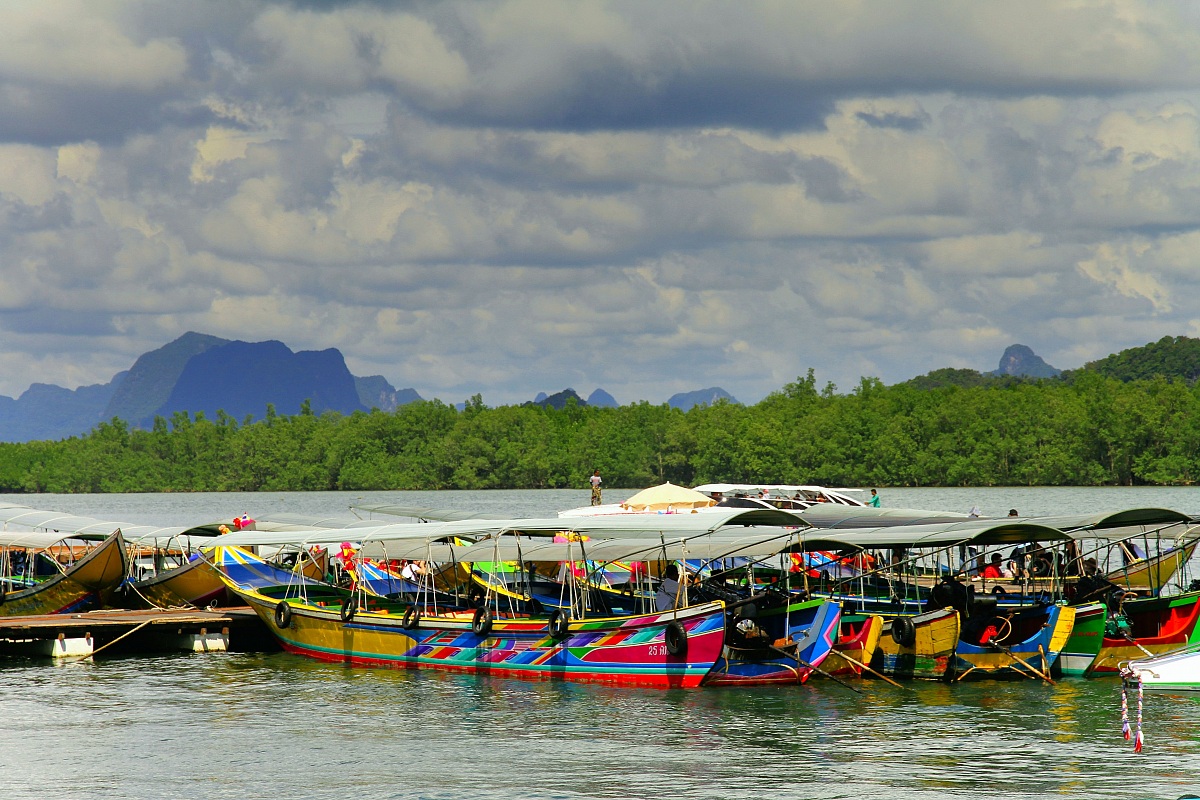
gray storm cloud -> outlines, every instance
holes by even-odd
[[[849,390],[864,375],[894,382],[944,366],[992,369],[1006,345],[1022,341],[1062,369],[1167,335],[1200,335],[1188,302],[1200,277],[1193,260],[1200,207],[1200,19],[1188,6],[1153,3],[805,3],[547,2],[517,0],[487,4],[59,2],[5,4],[0,14],[0,393],[17,395],[37,380],[73,386],[106,381],[140,354],[192,329],[247,340],[280,339],[296,349],[340,348],[356,375],[374,374],[453,402],[480,391],[488,403],[520,402],[543,390],[605,388],[624,403],[717,384],[751,402],[808,370]]]

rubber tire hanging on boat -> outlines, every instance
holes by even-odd
[[[286,600],[282,600],[276,606],[274,612],[274,621],[277,627],[281,629],[286,629],[290,627],[292,616],[291,606]]]
[[[551,612],[549,617],[547,626],[549,634],[555,639],[561,639],[566,637],[569,631],[570,618],[569,613],[560,609],[556,609]]]
[[[402,618],[401,624],[404,629],[411,630],[418,627],[420,620],[419,612],[415,604],[410,604],[406,609]]]
[[[686,655],[688,643],[686,630],[680,622],[676,621],[672,621],[666,627],[664,636],[667,651],[670,655],[677,656],[681,656]]]
[[[1004,596],[1008,593],[1003,587],[999,586],[994,586],[991,592],[994,596],[1000,597]]]
[[[492,612],[489,607],[484,606],[476,609],[471,623],[472,631],[476,634],[482,637],[487,637],[491,631],[493,619]]]
[[[341,607],[339,615],[342,622],[348,624],[353,620],[358,609],[354,597],[349,597],[344,602]]]
[[[904,617],[897,617],[892,620],[891,629],[891,635],[894,642],[899,645],[904,646],[911,646],[915,643],[916,635],[915,626],[911,619]]]

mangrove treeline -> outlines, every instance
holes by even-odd
[[[831,384],[818,391],[811,372],[752,406],[724,403],[684,411],[643,402],[617,408],[516,406],[486,407],[477,394],[461,411],[438,401],[410,403],[390,412],[313,415],[306,406],[297,416],[277,415],[271,406],[263,419],[238,421],[219,411],[216,420],[184,413],[156,420],[151,430],[131,429],[119,418],[101,424],[87,435],[55,442],[0,443],[0,492],[130,492],[542,488],[584,488],[593,469],[600,468],[607,487],[642,487],[666,481],[687,485],[718,481],[874,486],[954,486],[1191,484],[1200,476],[1200,393],[1186,382],[1157,378],[1124,382],[1092,372],[1076,372],[1070,380],[993,380],[982,385],[890,386],[867,377],[849,394],[838,394]]]

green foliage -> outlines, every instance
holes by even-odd
[[[1200,339],[1168,336],[1139,348],[1131,348],[1097,361],[1088,363],[1079,371],[1068,376],[1074,379],[1080,372],[1093,372],[1125,382],[1152,379],[1156,377],[1181,380],[1193,385],[1200,376]]]
[[[1200,388],[1162,377],[1126,380],[1095,370],[1078,370],[1069,380],[969,379],[968,371],[939,371],[931,383],[912,382],[889,387],[866,377],[848,394],[839,396],[830,384],[819,390],[811,371],[753,407],[721,402],[684,411],[643,402],[615,408],[590,408],[569,400],[562,409],[532,405],[488,408],[477,394],[459,411],[438,401],[409,403],[390,412],[315,415],[308,405],[296,416],[281,416],[271,407],[261,421],[237,420],[220,410],[214,419],[182,413],[154,420],[150,430],[134,429],[115,417],[84,436],[58,441],[0,445],[0,492],[147,492],[533,488],[587,488],[592,469],[600,469],[607,487],[639,488],[667,481],[683,485],[727,481],[872,486],[955,486],[1188,484],[1200,481]]]

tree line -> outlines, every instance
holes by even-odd
[[[949,384],[924,389],[910,383],[886,387],[877,379],[864,377],[852,391],[840,395],[831,383],[818,390],[811,371],[752,406],[722,402],[685,411],[642,402],[611,409],[568,403],[563,410],[532,405],[487,407],[477,394],[461,410],[436,400],[407,404],[391,411],[313,414],[307,405],[295,416],[279,416],[269,405],[264,418],[237,420],[220,411],[214,419],[182,412],[155,420],[150,430],[133,429],[116,417],[83,436],[63,440],[0,444],[0,493],[24,493],[585,488],[593,469],[600,469],[607,487],[639,488],[667,481],[686,486],[718,481],[869,486],[955,486],[1192,484],[1200,474],[1200,395],[1194,386],[1160,377],[1124,382],[1095,372],[1079,371],[1068,380],[1005,380],[967,386]]]

